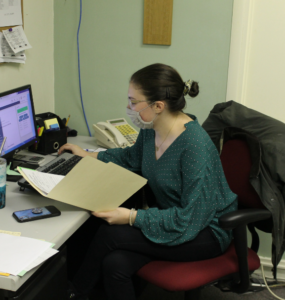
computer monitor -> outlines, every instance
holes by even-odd
[[[4,137],[7,137],[2,151],[1,156],[7,159],[12,159],[13,155],[19,151],[35,143],[37,139],[37,133],[36,129],[35,116],[32,93],[31,89],[31,85],[27,85],[6,92],[0,93],[0,147],[2,144]]]

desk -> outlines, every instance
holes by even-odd
[[[0,210],[0,229],[10,231],[21,232],[21,236],[42,239],[55,244],[55,249],[57,249],[89,218],[90,213],[85,210],[53,200],[44,197],[32,190],[27,189],[23,192],[20,191],[17,183],[11,182],[7,182],[6,207]],[[61,216],[47,219],[24,223],[19,223],[11,216],[14,211],[47,205],[55,205],[61,212]],[[28,271],[24,277],[13,276],[5,277],[0,275],[0,289],[16,291],[41,267],[39,266],[29,272]],[[90,148],[94,149],[98,148],[93,137],[88,137],[80,136],[68,138],[68,142],[79,145],[83,148]]]

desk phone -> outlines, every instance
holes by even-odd
[[[105,122],[98,122],[97,124],[93,124],[95,138],[97,139],[97,144],[103,147],[110,148],[117,148],[119,147],[124,148],[128,146],[132,146],[135,143],[138,136],[138,132],[134,128],[130,126],[124,118],[108,120]]]
[[[127,139],[130,144],[134,144],[138,136],[138,132],[132,127],[130,126],[124,118],[120,118],[120,119],[107,120],[107,122],[111,124],[120,131],[123,136]]]

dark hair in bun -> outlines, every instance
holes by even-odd
[[[131,77],[130,82],[140,89],[142,93],[147,99],[149,103],[152,103],[159,100],[164,100],[167,104],[169,111],[173,112],[177,112],[183,110],[186,104],[185,98],[184,96],[188,94],[191,97],[196,97],[199,93],[199,87],[197,81],[190,81],[184,82],[181,77],[179,73],[173,68],[169,66],[162,64],[156,63],[143,68],[134,73]]]
[[[193,98],[197,96],[199,93],[199,87],[198,82],[194,81],[192,81],[192,84],[190,89],[188,93],[189,96]]]

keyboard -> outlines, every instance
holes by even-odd
[[[65,152],[51,161],[44,165],[37,168],[36,170],[41,172],[55,174],[60,175],[64,175],[64,176],[69,173],[74,166],[82,159],[82,157]],[[23,190],[27,187],[32,188],[30,184],[23,178],[18,181],[18,185],[21,186],[21,190]]]
[[[68,159],[61,158],[54,162],[50,165],[49,166],[45,166],[45,168],[41,170],[39,170],[39,168],[36,170],[46,173],[48,173],[60,175],[65,175],[83,158],[75,155],[72,158]]]

